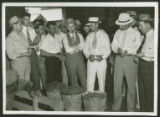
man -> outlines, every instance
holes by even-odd
[[[111,52],[110,47],[110,41],[108,36],[104,30],[98,28],[100,22],[98,17],[90,17],[89,20],[91,31],[91,32],[86,38],[86,40],[84,48],[84,53],[87,59],[88,59],[87,68],[87,92],[94,92],[94,88],[96,76],[97,74],[99,86],[99,92],[102,92],[102,94],[105,90],[105,82],[106,76],[107,62],[106,60],[109,56]]]
[[[136,11],[130,10],[125,12],[128,13],[130,16],[131,18],[132,16],[133,20],[131,23],[131,27],[132,27],[137,30],[138,30],[138,20],[137,22],[138,18],[138,15]],[[137,102],[136,107],[138,109],[140,109],[139,102],[139,98],[138,85],[138,81],[136,81],[136,98],[137,96],[136,100],[136,104]],[[126,91],[125,84],[123,90],[124,88],[124,95]],[[142,39],[143,39],[142,35],[141,38]],[[138,78],[138,73],[137,76]],[[141,39],[141,41],[142,41],[142,40]],[[138,79],[137,78],[137,80],[138,80]]]
[[[18,76],[18,89],[23,89],[25,85],[25,81],[30,81],[30,75],[31,69],[30,60],[30,56],[29,45],[27,40],[25,36],[21,31],[22,31],[22,27],[21,18],[20,20],[17,16],[13,16],[9,21],[10,26],[12,29],[12,31],[8,36],[6,40],[6,49],[8,57],[11,59],[11,68],[17,72]]]
[[[40,72],[38,64],[38,59],[37,54],[35,48],[38,43],[34,40],[37,40],[34,38],[38,38],[40,37],[36,37],[36,33],[34,29],[30,26],[31,22],[30,24],[30,14],[26,12],[25,12],[23,16],[23,26],[22,31],[25,36],[26,36],[26,40],[27,39],[31,49],[31,57],[30,55],[31,63],[31,79],[33,82],[33,89],[31,93],[32,96],[32,94],[35,95],[41,95],[40,88]]]
[[[65,59],[64,58],[62,54],[61,55],[62,51],[62,40],[65,35],[61,32],[57,32],[57,27],[58,27],[56,22],[48,22],[47,25],[47,27],[49,31],[47,35],[45,37],[43,42],[41,46],[41,55],[46,57],[46,61],[47,77],[47,81],[48,83],[53,81],[57,81],[61,82],[62,80],[62,73],[61,75],[62,68],[61,61]]]
[[[40,52],[42,43],[43,43],[44,39],[46,35],[44,27],[44,23],[41,21],[38,22],[38,20],[36,25],[35,23],[35,30],[37,34],[38,37],[40,37],[40,38],[36,38],[35,42],[36,40],[38,44],[37,45],[36,52],[37,50],[38,59],[38,63],[40,71],[41,76],[42,88],[42,94],[45,95],[46,81],[47,77],[46,68],[45,61],[45,57],[41,56]]]
[[[84,32],[84,36],[86,39],[87,36],[90,32],[90,27],[89,23],[86,23],[83,28]]]
[[[68,18],[70,19],[67,19],[66,24],[68,31],[66,34],[65,38],[63,38],[63,42],[65,51],[66,53],[66,57],[65,61],[66,67],[68,73],[69,81],[69,85],[75,87],[77,86],[77,77],[80,81],[80,85],[85,91],[86,89],[86,68],[84,63],[84,59],[82,54],[82,50],[84,45],[84,40],[82,35],[76,31],[76,26],[75,22],[72,18]]]
[[[134,55],[138,54],[137,53],[137,51],[141,43],[140,38],[140,33],[136,30],[131,27],[130,24],[133,20],[134,19],[130,17],[128,13],[121,13],[115,23],[118,25],[119,25],[120,29],[117,30],[114,36],[111,47],[112,47],[113,52],[117,54],[115,59],[114,78],[114,101],[113,108],[112,106],[113,111],[120,111],[122,100],[122,86],[124,79],[123,79],[125,75],[127,86],[127,110],[130,111],[135,111],[135,100],[136,84],[137,68],[137,64],[133,62]]]
[[[154,92],[154,32],[153,21],[154,21],[150,14],[140,14],[139,17],[139,28],[141,32],[144,36],[145,37],[143,42],[142,43],[142,48],[141,50],[136,56],[140,58],[139,63],[138,80],[139,93],[140,99],[140,110],[142,111],[153,112],[153,108]]]

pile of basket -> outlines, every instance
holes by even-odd
[[[106,93],[102,93],[94,92],[95,93],[90,93],[83,95],[83,100],[85,111],[105,111],[107,109],[107,105],[106,104],[107,98]]]
[[[47,85],[46,90],[47,96],[51,98],[57,102],[58,102],[56,106],[57,110],[59,110],[63,111],[64,109],[64,107],[61,95],[60,90],[60,89],[63,84],[62,84],[58,82],[53,82],[48,84]]]
[[[47,92],[46,92],[48,97],[54,98],[54,100],[60,101],[64,104],[63,105],[63,110],[68,111],[101,111],[105,111],[107,108],[106,104],[107,98],[107,97],[106,93],[99,93],[97,92],[84,94],[84,90],[82,88],[78,87],[73,87],[67,86],[64,84],[57,82],[52,82],[47,85]],[[62,106],[62,105],[56,105],[58,106]]]
[[[64,109],[67,111],[80,111],[84,110],[82,108],[82,96],[81,94],[83,93],[83,89],[79,87],[65,87],[61,92],[64,105]]]

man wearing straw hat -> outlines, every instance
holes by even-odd
[[[107,62],[106,60],[109,55],[110,55],[111,51],[110,46],[110,42],[109,38],[107,34],[104,30],[100,29],[99,28],[99,24],[100,22],[98,17],[89,17],[89,19],[88,21],[91,29],[91,33],[86,37],[86,40],[84,48],[84,53],[87,59],[88,59],[87,66],[87,92],[94,92],[94,89],[96,76],[97,74],[99,86],[99,92],[104,93],[105,89],[105,82],[106,76]]]
[[[130,16],[131,18],[132,16],[133,20],[131,24],[131,25],[134,29],[138,30],[138,15],[136,11],[130,10],[125,12],[128,13]],[[139,98],[138,84],[138,81],[136,81],[136,108],[139,109],[140,109]],[[141,34],[141,42],[143,38],[143,37]],[[137,76],[138,78],[138,73]],[[138,79],[137,78],[137,80],[138,80]],[[124,89],[124,91],[125,91],[125,90]]]
[[[141,32],[144,36],[144,37],[143,41],[141,45],[141,49],[140,51],[136,56],[140,58],[139,61],[138,79],[139,94],[140,98],[140,110],[144,112],[153,112],[154,93],[154,28],[153,21],[154,21],[153,17],[149,14],[140,14],[139,17],[139,28]]]
[[[66,53],[66,59],[65,61],[68,74],[69,80],[69,85],[75,87],[77,86],[77,82],[76,78],[78,78],[80,81],[80,85],[85,91],[86,89],[86,68],[84,62],[84,60],[82,52],[84,44],[84,40],[82,34],[81,34],[76,31],[76,27],[75,20],[73,18],[69,18],[66,20],[66,24],[68,32],[66,32],[66,37],[64,38],[63,39],[64,48]]]
[[[18,89],[23,89],[25,85],[25,81],[30,81],[30,74],[31,70],[30,59],[30,54],[29,45],[27,40],[25,36],[21,31],[22,31],[22,24],[21,22],[22,20],[16,16],[14,16],[10,18],[9,22],[10,26],[12,29],[11,33],[7,36],[6,43],[6,51],[8,56],[11,60],[11,68],[17,72],[18,76]]]
[[[128,13],[121,13],[115,23],[118,25],[119,25],[120,29],[117,30],[115,34],[111,45],[113,52],[117,54],[115,59],[114,78],[114,101],[113,108],[112,106],[113,111],[120,111],[122,100],[122,86],[124,79],[123,79],[125,75],[127,86],[127,110],[130,111],[135,111],[135,102],[136,86],[137,68],[138,67],[136,63],[133,62],[134,56],[135,55],[137,54],[137,51],[141,43],[140,36],[141,36],[139,32],[130,26],[131,22],[132,24],[133,19],[134,18],[130,17]]]

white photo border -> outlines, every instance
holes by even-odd
[[[3,114],[12,115],[24,114],[29,115],[143,115],[150,116],[148,115],[155,116],[156,116],[158,112],[157,113],[158,103],[158,62],[158,24],[159,18],[158,14],[159,14],[158,2],[78,2],[78,5],[77,2],[3,2],[2,5],[2,67],[3,77],[2,75],[3,93]],[[6,39],[5,31],[6,29],[5,20],[6,22],[5,17],[6,13],[5,8],[7,7],[11,7],[13,6],[42,6],[55,7],[80,7],[153,7],[155,8],[154,15],[154,28],[155,32],[154,47],[155,51],[154,73],[154,111],[152,112],[90,112],[84,111],[80,112],[72,111],[74,112],[62,111],[10,111],[6,110],[6,66],[6,61],[5,42],[5,37]]]

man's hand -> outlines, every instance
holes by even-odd
[[[18,56],[18,58],[23,57],[30,56],[31,54],[29,51],[27,52],[23,53],[19,53],[21,54]]]
[[[74,48],[73,54],[74,53],[75,53],[79,52],[79,48]]]
[[[101,55],[97,55],[96,58],[97,61],[99,62],[103,60],[103,57]]]
[[[122,54],[122,49],[120,48],[118,48],[118,54]]]
[[[115,62],[115,58],[112,54],[109,58],[109,63],[112,65],[110,66],[114,66]]]
[[[59,60],[61,61],[65,61],[65,56],[62,54],[59,55]]]
[[[126,50],[122,52],[121,55],[122,57],[127,55],[128,54],[127,50]]]
[[[95,60],[95,56],[94,55],[90,55],[89,58],[90,62],[93,62]]]
[[[143,52],[138,53],[136,56],[139,57],[144,57],[145,56]]]
[[[134,56],[133,61],[134,63],[138,64],[139,60],[140,59],[136,56]]]

